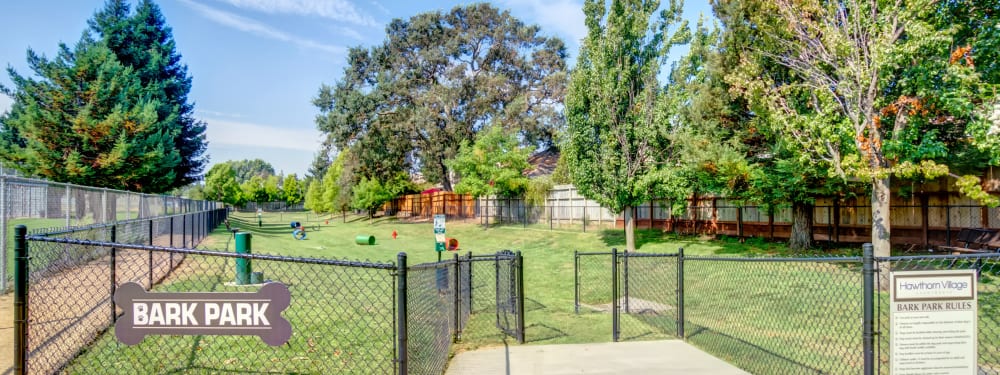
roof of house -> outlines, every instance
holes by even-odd
[[[528,158],[528,162],[530,166],[524,173],[527,177],[532,178],[550,175],[554,172],[559,158],[560,152],[553,148],[549,148],[543,151],[535,153]]]

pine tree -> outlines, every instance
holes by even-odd
[[[157,116],[172,137],[173,145],[181,154],[181,163],[174,167],[175,179],[173,187],[183,186],[198,180],[207,160],[202,156],[207,146],[205,142],[205,123],[193,118],[194,106],[186,100],[191,88],[191,77],[187,75],[187,66],[181,63],[181,55],[177,53],[171,30],[157,5],[149,0],[144,0],[139,3],[134,13],[129,13],[128,0],[108,0],[104,9],[96,13],[88,23],[91,32],[111,49],[123,65],[134,69],[149,96],[158,101]]]

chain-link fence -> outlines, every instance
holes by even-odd
[[[146,194],[52,182],[4,175],[0,175],[0,236],[5,240],[0,242],[0,292],[7,292],[12,278],[12,255],[13,238],[11,230],[15,225],[25,225],[31,228],[65,228],[80,227],[114,222],[200,212],[221,208],[221,204],[216,202],[200,201],[161,195]]]
[[[404,253],[397,264],[221,252],[163,246],[175,242],[195,244],[225,217],[225,210],[151,220],[138,220],[74,230],[35,231],[18,242],[30,257],[18,257],[28,279],[15,281],[15,336],[25,338],[8,373],[175,373],[202,372],[442,374],[453,342],[466,330],[476,328],[475,322],[495,320],[498,288],[496,269],[520,270],[520,258],[505,252],[487,256],[467,256],[441,262],[407,266]],[[179,335],[147,336],[138,345],[126,346],[115,339],[114,324],[125,312],[111,298],[121,286],[132,282],[151,292],[254,292],[270,281],[287,285],[293,303],[281,314],[294,327],[290,341],[280,346],[269,346],[255,336]],[[241,285],[236,275],[241,261],[262,277],[261,284]],[[179,242],[166,227],[182,231]],[[512,295],[517,305],[523,305],[523,295]],[[516,331],[523,337],[523,319]]]
[[[873,258],[868,248],[866,257],[761,258],[684,256],[682,249],[678,254],[608,253],[575,253],[577,313],[608,313],[612,323],[612,337],[615,341],[680,337],[710,353],[752,373],[781,373],[850,374],[870,371],[889,373],[890,343],[888,275],[891,271],[974,269],[978,279],[978,374],[1000,375],[1000,263],[1000,253],[983,254]]]

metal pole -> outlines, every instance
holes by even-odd
[[[181,227],[182,231],[182,238],[181,245],[182,249],[187,247],[186,231],[187,227],[186,224],[187,220],[187,216],[185,213],[182,217],[182,223]]]
[[[523,257],[519,249],[516,253],[516,267],[517,297],[517,318],[518,340],[520,344],[524,344],[526,341],[525,333],[524,308],[524,303],[525,297],[524,293],[523,270]]]
[[[150,249],[148,252],[148,257],[149,273],[148,278],[149,286],[149,290],[151,290],[153,286],[153,282],[154,276],[153,277],[154,268],[154,264],[153,253]],[[149,224],[148,231],[148,245],[152,247],[154,243],[153,236],[153,220],[149,220],[148,223]]]
[[[174,217],[170,217],[169,232],[170,233],[169,238],[169,247],[174,248]],[[168,268],[172,271],[173,269],[174,253],[172,250],[169,255],[170,267]]]
[[[397,348],[398,374],[405,375],[408,373],[408,363],[407,359],[408,339],[407,312],[407,256],[403,251],[397,254],[397,289],[396,324],[397,332],[396,331]]]
[[[460,283],[459,256],[457,252],[453,254],[454,264],[454,273],[453,271],[454,280],[452,284],[454,297],[453,301],[454,305],[453,313],[454,315],[454,325],[453,342],[458,342],[461,337],[461,326],[460,322],[461,310],[460,311],[461,302],[459,288]]]
[[[617,265],[618,261],[618,250],[614,247],[612,250],[612,293],[613,323],[613,341],[616,342],[619,340],[619,312],[618,289],[618,274],[619,270]]]
[[[684,299],[684,249],[682,247],[678,249],[678,261],[677,284],[677,334],[680,339],[685,339],[685,330]]]
[[[24,375],[26,371],[27,354],[28,310],[28,248],[26,238],[26,227],[18,224],[15,228],[15,241],[14,254],[15,258],[14,279],[14,332],[15,348],[13,369],[15,375]]]
[[[863,356],[864,360],[863,365],[863,375],[874,375],[874,296],[875,290],[874,285],[875,269],[874,265],[873,246],[870,242],[863,245]]]
[[[629,252],[627,251],[622,253],[624,270],[623,274],[624,310],[626,314],[630,313],[629,300],[630,300],[629,285]]]
[[[110,250],[110,293],[109,297],[111,309],[111,321],[116,323],[116,305],[113,298],[117,288],[116,267],[116,260],[117,250],[113,245]],[[116,242],[116,225],[112,225],[110,235],[112,244]]]
[[[579,251],[575,250],[574,253],[574,305],[575,313],[579,315],[579,304],[580,306],[579,297]]]
[[[65,184],[66,192],[66,204],[65,208],[66,212],[66,228],[70,227],[70,211],[71,199],[70,192],[71,186],[67,184],[66,186]]]
[[[469,313],[471,314],[473,307],[473,274],[474,274],[473,270],[474,264],[472,260],[472,253],[470,250],[468,253],[468,291]]]
[[[2,247],[2,254],[0,254],[0,292],[6,292],[8,286],[7,281],[8,276],[7,272],[8,266],[8,248],[6,239],[8,234],[7,229],[7,201],[6,176],[0,176],[0,247]]]

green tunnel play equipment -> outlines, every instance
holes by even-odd
[[[361,245],[375,245],[376,240],[374,236],[372,235],[357,235],[355,239],[356,244]]]

